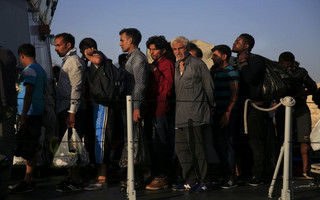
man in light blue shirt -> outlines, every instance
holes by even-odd
[[[16,193],[20,193],[33,191],[35,187],[33,183],[33,175],[34,167],[37,162],[37,158],[36,153],[38,149],[38,142],[41,134],[42,120],[42,116],[44,112],[44,95],[47,77],[45,70],[35,61],[35,49],[33,45],[29,44],[24,44],[19,47],[18,52],[21,64],[26,68],[22,71],[18,80],[19,87],[18,100],[19,130],[17,134],[17,146],[16,155],[21,156],[27,160],[26,165],[26,171],[24,179],[22,182],[10,188],[11,192]],[[24,138],[20,138],[20,132],[22,137]],[[19,140],[24,140],[20,142]]]

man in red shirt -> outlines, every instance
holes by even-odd
[[[172,61],[168,59],[166,55],[168,52],[169,45],[164,36],[154,36],[149,38],[146,45],[154,62],[150,64],[149,81],[147,97],[149,99],[147,115],[146,126],[149,126],[151,131],[147,132],[147,136],[150,141],[152,166],[152,174],[154,178],[149,185],[145,188],[151,190],[156,190],[168,187],[167,176],[169,172],[170,156],[170,135],[168,118],[173,109],[168,100],[173,98],[173,88],[174,66]]]

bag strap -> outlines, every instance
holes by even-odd
[[[0,90],[1,104],[2,106],[6,106],[7,105],[6,100],[4,89],[4,84],[2,74],[2,67],[0,64]]]

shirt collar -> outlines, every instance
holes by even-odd
[[[63,59],[64,62],[69,56],[76,55],[76,48],[72,48],[74,49],[69,50],[66,54]]]
[[[126,56],[127,59],[129,59],[132,54],[135,54],[135,52],[139,51],[139,48],[137,48],[135,49]]]

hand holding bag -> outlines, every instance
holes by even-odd
[[[87,152],[81,140],[76,131],[77,130],[73,128],[71,129],[67,129],[63,137],[59,146],[53,159],[53,165],[57,167],[66,167],[66,168],[78,166],[79,167],[89,164],[89,157]]]

